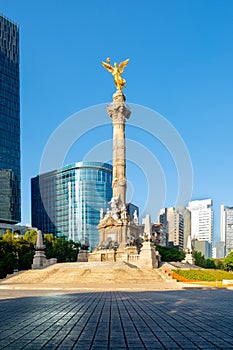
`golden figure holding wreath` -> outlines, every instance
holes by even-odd
[[[113,75],[115,84],[117,89],[117,91],[122,92],[123,86],[125,89],[126,80],[121,77],[121,75],[124,71],[124,69],[127,65],[129,61],[129,59],[126,60],[121,62],[119,65],[116,63],[115,62],[113,67],[110,63],[110,58],[107,58],[106,61],[108,62],[102,62],[103,67],[109,71]]]

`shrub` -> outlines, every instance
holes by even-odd
[[[185,254],[184,252],[172,247],[167,246],[165,247],[159,245],[155,245],[156,250],[159,251],[159,252],[161,256],[161,260],[165,262],[177,261],[181,261],[185,258]]]

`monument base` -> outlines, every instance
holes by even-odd
[[[143,267],[148,268],[157,268],[159,267],[160,257],[159,253],[155,251],[155,248],[153,244],[149,241],[144,241],[143,244],[142,248],[140,252],[140,255],[137,266],[141,268]]]
[[[43,239],[41,230],[37,230],[37,238],[35,248],[36,249],[35,254],[33,259],[33,263],[31,266],[32,269],[41,269],[50,265],[57,263],[57,259],[56,258],[46,259],[46,257],[44,251],[46,247],[43,243]]]
[[[122,261],[138,267],[139,268],[158,268],[160,261],[160,257],[159,253],[155,251],[154,245],[150,242],[144,242],[139,254],[136,246],[128,246],[124,247],[121,245],[117,250],[111,249],[97,249],[91,253],[88,254],[88,262],[115,262]]]
[[[139,257],[138,252],[136,246],[129,246],[123,247],[125,246],[120,246],[117,250],[111,249],[96,249],[91,253],[88,254],[88,262],[116,262],[120,261],[127,262],[131,262],[137,261],[138,257]],[[131,256],[135,257],[137,258],[131,258],[133,257]]]
[[[133,245],[134,243],[139,237],[142,232],[141,226],[129,221],[124,221],[120,219],[116,220],[110,217],[110,220],[105,221],[101,221],[98,226],[99,234],[99,243],[98,247],[107,248],[115,248],[119,246],[119,243],[122,247]]]
[[[31,266],[32,269],[42,269],[49,266],[57,263],[57,259],[55,258],[46,259],[44,251],[36,251],[33,260],[33,264]]]
[[[44,251],[36,251],[33,259],[32,269],[36,269],[43,268],[46,264],[46,259]]]
[[[82,249],[78,252],[77,261],[80,262],[88,262],[88,251],[86,250],[82,250]]]
[[[141,226],[131,221],[119,219],[115,219],[112,217],[108,217],[107,219],[101,220],[98,226],[99,234],[99,243],[92,253],[89,253],[88,257],[88,261],[128,261],[131,254],[138,254],[137,245],[142,230]]]
[[[155,251],[155,247],[150,241],[150,236],[151,224],[148,216],[145,222],[147,227],[138,224],[138,220],[130,221],[128,215],[125,219],[113,217],[109,211],[108,215],[101,219],[98,228],[100,237],[98,246],[94,250],[93,252],[88,254],[88,262],[114,262],[121,261],[126,262],[141,268],[159,268],[160,257],[159,253]],[[141,237],[144,232],[144,239]]]

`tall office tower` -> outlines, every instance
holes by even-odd
[[[56,194],[56,180],[57,171],[52,171],[35,177],[31,179],[31,220],[33,224],[33,227],[37,227],[39,229],[44,233],[50,233],[55,234],[57,233],[56,224],[56,209],[57,205]]]
[[[220,222],[220,236],[221,242],[224,242],[225,250],[225,254],[228,255],[231,251],[233,248],[233,207],[224,206],[224,204],[221,204],[221,208],[220,215],[221,215]]]
[[[18,26],[0,14],[0,223],[5,223],[12,224],[17,223],[21,220],[20,201],[20,108],[19,85],[19,30]]]
[[[179,206],[181,207],[176,207],[176,210],[183,215],[183,221],[184,239],[184,249],[188,248],[187,247],[188,240],[188,236],[190,236],[191,232],[191,213],[188,209],[188,208],[184,206]]]
[[[105,212],[112,197],[112,166],[106,163],[94,162],[80,162],[63,167],[64,168],[43,174],[31,179],[31,198],[32,226],[40,229],[45,233],[53,233],[59,236],[64,235],[70,239],[84,243],[88,243],[91,249],[97,245],[99,240],[99,236],[97,228],[100,218],[100,212],[102,207]]]
[[[210,199],[206,199],[204,200],[200,200],[190,201],[188,207],[191,213],[191,235],[192,239],[195,239],[199,241],[206,241],[211,244],[212,244],[213,240],[213,212],[211,207],[212,205],[212,200]]]
[[[183,214],[173,207],[169,207],[171,208],[164,208],[160,210],[159,215],[159,222],[164,225],[165,228],[166,226],[167,235],[167,239],[168,245],[176,247],[180,249],[184,249],[184,223]]]

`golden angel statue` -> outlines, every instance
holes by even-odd
[[[108,62],[102,62],[103,67],[112,73],[116,87],[119,92],[122,92],[122,88],[125,87],[126,81],[126,80],[121,77],[121,75],[124,71],[124,69],[127,65],[129,61],[129,59],[126,60],[121,62],[119,65],[116,63],[115,62],[113,67],[110,63],[110,58],[107,58],[106,61]]]

